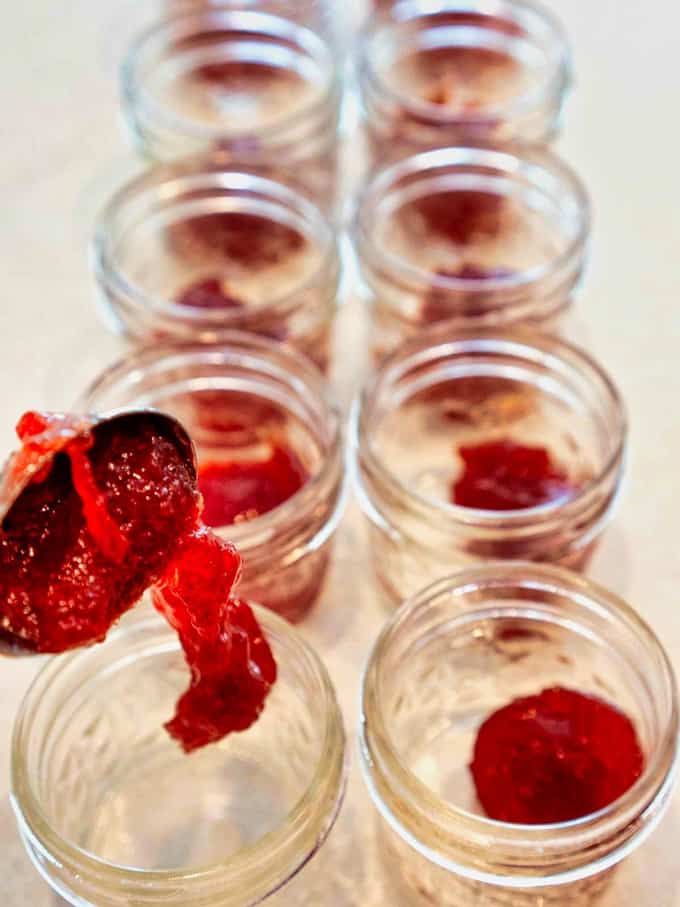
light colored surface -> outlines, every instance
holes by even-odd
[[[594,198],[596,218],[592,265],[579,307],[588,342],[616,377],[628,402],[632,425],[630,477],[624,502],[591,573],[635,604],[659,632],[676,665],[680,665],[680,517],[680,406],[678,402],[680,328],[678,250],[680,231],[680,133],[677,116],[680,64],[677,36],[680,14],[671,0],[626,3],[554,0],[552,5],[564,18],[576,49],[577,83],[560,148],[588,183]],[[10,450],[13,420],[28,406],[68,406],[85,380],[110,360],[118,345],[97,322],[85,251],[91,218],[112,184],[131,167],[118,117],[115,62],[125,38],[130,1],[6,2],[3,11],[0,96],[3,119],[0,178],[0,259],[3,289],[0,319],[2,396],[0,404],[0,451]],[[342,527],[334,583],[322,607],[304,629],[326,657],[350,725],[354,724],[359,668],[382,617],[356,564],[365,560],[360,522],[353,509]],[[52,907],[55,901],[24,858],[7,802],[10,731],[15,710],[37,666],[34,661],[0,663],[0,891],[4,907]],[[678,795],[668,818],[641,852],[628,862],[607,899],[607,907],[680,907],[680,869],[677,856],[680,831],[680,799]],[[366,801],[355,773],[336,844],[351,851],[360,879],[335,879],[326,904],[381,905],[378,880],[360,863],[367,850],[357,843]],[[354,342],[349,342],[357,318],[351,301],[341,323],[344,400],[350,391]]]

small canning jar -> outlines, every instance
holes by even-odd
[[[388,602],[395,604],[453,570],[491,559],[542,561],[584,570],[613,511],[623,479],[627,432],[626,416],[621,397],[606,372],[582,350],[550,336],[532,332],[459,333],[443,328],[431,330],[390,356],[366,386],[354,409],[350,441],[360,500],[369,525],[373,561],[378,582]],[[543,502],[518,509],[480,509],[455,503],[455,485],[465,474],[464,451],[496,440],[544,450],[568,480],[568,488]]]
[[[331,45],[312,29],[284,17],[260,11],[215,7],[199,7],[164,19],[142,34],[131,47],[122,69],[122,104],[135,141],[142,151],[153,159],[170,160],[193,153],[218,152],[226,161],[273,167],[290,171],[319,195],[332,201],[336,192],[337,134],[341,92],[335,57]]]
[[[267,610],[257,609],[257,615],[274,651],[280,671],[260,719],[250,728],[187,757],[162,727],[188,683],[188,670],[176,635],[159,616],[127,616],[105,643],[49,661],[27,694],[16,721],[13,739],[11,797],[23,842],[37,870],[67,902],[78,907],[128,907],[133,904],[169,907],[250,907],[255,904],[304,906],[309,889],[322,891],[329,872],[323,847],[340,807],[344,785],[344,731],[332,684],[319,658],[291,626]]]
[[[447,0],[434,4],[427,0],[402,0],[370,21],[362,44],[359,68],[364,121],[375,160],[381,161],[422,149],[478,141],[498,143],[518,140],[543,143],[551,140],[558,127],[566,94],[571,80],[570,51],[560,23],[547,11],[524,0]]]
[[[437,904],[443,907],[549,907],[585,907],[596,902],[612,875],[611,869],[640,845],[659,821],[669,803],[678,765],[678,697],[672,667],[658,639],[629,606],[607,591],[568,571],[544,565],[498,563],[467,570],[438,582],[409,601],[386,626],[370,656],[363,683],[360,735],[362,768],[373,802],[384,819],[382,839],[387,879],[396,888],[389,905]],[[646,761],[640,778],[624,795],[599,812],[563,824],[519,825],[490,820],[482,814],[468,770],[477,730],[488,716],[512,700],[559,686],[608,701],[625,713],[634,725]]]
[[[312,358],[324,371],[328,366],[339,279],[339,252],[334,231],[318,207],[304,195],[262,171],[238,169],[211,159],[197,158],[170,165],[159,165],[131,181],[114,194],[100,217],[92,246],[93,267],[101,295],[119,330],[134,341],[148,342],[166,339],[215,342],[234,330],[248,331],[290,343]]]
[[[276,449],[290,450],[309,478],[289,497],[273,509],[252,518],[238,518],[236,524],[212,527],[237,546],[244,560],[238,593],[243,597],[263,604],[290,620],[300,620],[320,598],[329,568],[335,532],[343,512],[345,497],[344,456],[339,412],[328,396],[327,386],[319,372],[303,357],[272,342],[250,335],[233,334],[220,346],[194,344],[157,346],[140,349],[104,371],[89,387],[77,404],[78,411],[103,412],[121,409],[151,407],[169,413],[182,421],[196,445],[200,472],[202,466],[266,461]]]
[[[580,179],[549,151],[525,148],[454,147],[420,153],[380,170],[370,179],[361,198],[355,224],[355,245],[372,312],[374,355],[378,360],[427,324],[451,320],[463,327],[492,327],[534,324],[545,330],[555,329],[568,307],[584,268],[590,229],[589,199]]]

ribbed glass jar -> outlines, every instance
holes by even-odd
[[[435,904],[444,907],[589,907],[599,901],[616,865],[639,847],[659,822],[670,801],[678,766],[678,699],[672,668],[659,640],[630,607],[609,592],[568,571],[546,566],[495,563],[441,580],[412,599],[389,622],[374,647],[364,676],[360,733],[362,768],[373,802],[382,817],[382,844],[390,906],[407,907]],[[559,686],[602,699],[621,709],[634,724],[646,760],[641,776],[622,796],[598,812],[563,824],[519,825],[489,820],[481,811],[468,769],[478,727],[492,713],[514,699]]]
[[[293,621],[303,618],[321,596],[329,568],[335,533],[344,508],[345,488],[343,445],[339,414],[318,371],[303,357],[274,343],[254,336],[234,334],[219,346],[199,345],[163,345],[140,349],[104,371],[86,391],[76,405],[79,411],[104,412],[125,408],[153,407],[177,417],[188,430],[197,447],[200,487],[202,466],[263,462],[266,469],[277,449],[289,451],[303,466],[309,477],[294,494],[274,509],[231,525],[212,525],[218,533],[236,544],[244,561],[238,594],[262,604]]]
[[[337,131],[341,92],[334,52],[330,44],[313,29],[281,16],[255,10],[212,7],[198,7],[161,20],[133,42],[122,68],[122,104],[135,141],[144,153],[154,159],[171,160],[191,154],[219,152],[225,160],[239,164],[272,166],[286,169],[330,203],[335,197],[337,165]]]
[[[110,200],[98,222],[92,248],[93,268],[102,297],[120,330],[134,341],[182,340],[216,342],[233,330],[247,331],[290,343],[312,358],[323,370],[328,369],[340,270],[337,241],[330,223],[313,201],[265,171],[243,170],[201,157],[170,165],[157,166],[126,184]]]
[[[364,121],[375,161],[385,161],[423,149],[479,141],[498,143],[518,140],[542,143],[549,141],[557,130],[571,76],[570,50],[560,23],[547,10],[524,0],[449,0],[434,4],[426,0],[403,0],[386,6],[371,20],[362,43],[359,66]]]
[[[332,685],[320,660],[290,625],[265,609],[256,612],[276,656],[280,672],[261,717],[248,731],[232,735],[188,757],[162,728],[189,679],[177,636],[159,616],[127,617],[105,643],[50,660],[28,692],[16,721],[12,752],[12,800],[22,839],[35,866],[54,890],[75,907],[154,907],[250,907],[254,904],[307,906],[311,892],[323,902],[329,873],[323,846],[340,808],[344,779],[344,732]]]
[[[525,332],[458,333],[445,327],[428,331],[390,357],[367,384],[354,409],[350,441],[360,500],[368,521],[373,561],[379,585],[389,602],[396,604],[450,571],[493,559],[544,561],[584,570],[611,515],[623,481],[627,433],[626,415],[621,397],[605,371],[583,351],[547,335]],[[480,509],[455,503],[454,486],[465,473],[464,451],[489,442],[505,442],[545,450],[568,479],[569,487],[544,503],[517,509]]]
[[[451,320],[461,327],[499,327],[526,324],[554,330],[568,310],[585,265],[590,228],[589,201],[580,179],[563,163],[548,151],[524,148],[453,147],[420,153],[376,172],[362,193],[355,225],[355,243],[373,319],[373,351],[377,360],[429,324]]]

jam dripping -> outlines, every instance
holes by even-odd
[[[568,689],[555,687],[532,696],[516,699],[487,718],[479,729],[470,768],[480,803],[489,817],[502,822],[536,825],[571,821],[597,812],[621,797],[642,774],[644,758],[633,724],[625,714],[603,700]]]
[[[464,507],[486,510],[501,511],[517,510],[534,507],[559,499],[571,497],[576,493],[577,488],[563,469],[554,462],[549,451],[545,448],[525,446],[508,439],[460,447],[458,453],[464,464],[463,474],[453,482],[451,489],[451,503]]]
[[[192,675],[190,690],[181,698],[168,730],[188,752],[213,741],[234,730],[243,730],[256,720],[277,674],[272,653],[247,603],[230,600],[231,589],[240,572],[240,559],[234,547],[213,535],[200,521],[201,502],[192,466],[173,438],[166,437],[156,425],[120,418],[95,426],[69,415],[26,413],[17,427],[24,446],[10,463],[10,477],[21,486],[26,476],[29,480],[0,525],[0,638],[29,651],[57,653],[103,640],[116,619],[135,604],[148,587],[155,586],[154,601],[178,632]]]
[[[233,460],[225,462],[206,462],[199,471],[198,486],[204,501],[203,519],[207,526],[216,527],[240,523],[251,520],[269,512],[286,501],[299,491],[309,478],[306,468],[294,451],[279,444],[274,444],[267,458],[260,460]]]

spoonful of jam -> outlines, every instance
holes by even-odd
[[[172,417],[146,409],[103,418],[30,412],[23,416],[16,427],[22,448],[11,456],[0,479],[0,651],[4,654],[58,653],[104,640],[110,627],[152,586],[152,601],[178,633],[191,673],[191,686],[179,701],[176,717],[165,726],[188,752],[253,724],[276,677],[276,666],[269,646],[249,605],[229,597],[240,572],[240,558],[234,547],[211,533],[200,521],[202,502],[197,486],[196,452],[184,428]]]

